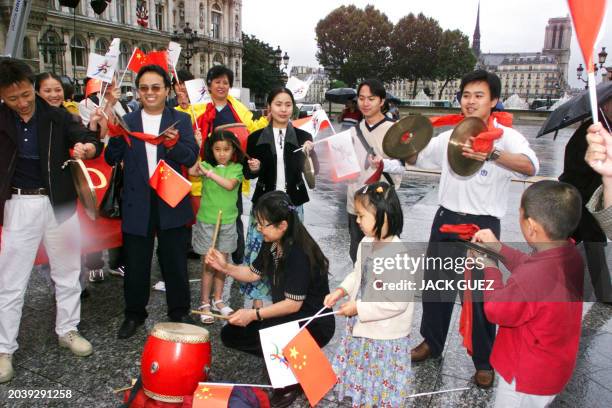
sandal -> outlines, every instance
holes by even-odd
[[[201,314],[200,317],[200,321],[204,324],[213,324],[215,320],[213,316],[209,315]],[[210,304],[206,303],[202,304],[198,307],[198,311],[209,313],[211,312],[211,308]]]
[[[221,299],[217,300],[213,300],[211,310],[215,312],[219,312],[220,314],[224,316],[228,316],[234,312],[232,308],[228,306],[224,306],[220,309],[216,306],[219,304],[225,302]]]

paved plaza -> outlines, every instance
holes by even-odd
[[[149,316],[144,329],[140,328],[135,336],[127,340],[116,340],[116,334],[123,317],[123,291],[121,278],[108,275],[103,282],[89,285],[90,296],[83,301],[80,331],[94,345],[94,354],[86,358],[74,357],[68,350],[59,348],[54,333],[55,310],[52,285],[45,273],[35,269],[28,287],[19,337],[19,349],[14,356],[16,376],[10,383],[0,385],[0,407],[116,407],[120,401],[111,390],[129,385],[131,380],[140,374],[140,357],[147,334],[156,322],[167,321],[164,292],[153,291],[148,309]],[[553,403],[552,407],[612,407],[612,307],[597,303],[586,303],[578,362],[571,381],[565,390]],[[492,407],[493,389],[485,391],[476,387],[470,380],[474,370],[471,360],[462,346],[458,328],[460,305],[457,299],[443,358],[413,365],[416,379],[415,393],[469,386],[467,391],[415,398],[407,401],[406,407]],[[317,187],[311,194],[311,202],[305,206],[306,225],[330,260],[332,289],[350,270],[344,185],[323,181],[328,166],[322,154],[322,168]],[[403,205],[405,221],[403,240],[426,243],[436,206],[438,176],[406,173],[399,195]],[[224,348],[218,335],[223,323],[218,322],[210,326],[213,359],[211,376],[214,381],[242,383],[267,383],[262,361],[252,356]],[[572,131],[564,130],[554,142],[551,137],[533,140],[539,124],[519,126],[531,141],[542,163],[541,176],[555,176],[560,174],[564,145]],[[512,182],[508,214],[502,221],[502,240],[512,242],[522,241],[517,221],[519,197],[526,185]],[[70,390],[72,398],[60,400],[9,399],[10,390],[43,390]],[[416,303],[411,341],[414,346],[422,340],[418,330],[421,316],[421,304]],[[344,326],[343,318],[337,318],[336,337],[324,350],[332,357]],[[330,392],[319,407],[351,406],[348,401],[338,402]],[[200,278],[200,263],[196,260],[189,260],[190,279]],[[234,284],[230,303],[233,308],[240,307],[243,300]],[[199,281],[191,284],[192,306],[199,304]],[[154,258],[154,284],[160,275],[158,263]],[[307,402],[302,398],[293,406],[306,408]]]

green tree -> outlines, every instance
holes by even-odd
[[[397,77],[413,81],[413,99],[417,94],[417,80],[433,80],[437,77],[435,67],[438,61],[438,52],[443,30],[435,19],[427,17],[421,13],[416,16],[411,13],[400,19],[394,28],[391,37],[391,48],[394,70]]]
[[[476,58],[471,49],[469,43],[469,38],[458,30],[445,30],[442,35],[442,38],[439,50],[437,66],[437,80],[445,81],[439,91],[438,99],[442,99],[443,91],[449,82],[462,77],[464,74],[473,70],[476,63]]]
[[[250,89],[251,93],[259,100],[263,99],[268,92],[275,87],[283,85],[281,78],[281,72],[271,61],[273,60],[274,50],[270,45],[262,41],[251,35],[247,35],[242,33],[243,47],[243,53],[242,76],[243,86]]]
[[[318,51],[316,56],[320,64],[325,67],[334,67],[337,71],[332,75],[334,79],[340,79],[353,88],[359,80],[371,77],[386,81],[392,78],[393,73],[389,69],[391,54],[388,46],[393,26],[386,15],[371,5],[366,6],[365,9],[360,9],[353,5],[338,7],[317,23],[316,31]]]

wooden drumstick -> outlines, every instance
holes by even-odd
[[[218,235],[220,229],[222,213],[222,210],[219,210],[218,214],[215,228],[214,233],[212,239],[212,243],[211,248],[213,249],[215,248]]]
[[[114,389],[113,392],[114,393],[116,394],[122,392],[127,391],[133,388],[137,380],[136,379],[132,379],[132,385],[130,386],[117,389]]]
[[[230,320],[230,317],[210,312],[206,312],[198,310],[191,310],[191,313],[194,314],[211,316],[219,319],[226,320]]]

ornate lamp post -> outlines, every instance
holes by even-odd
[[[198,48],[193,45],[198,39],[197,31],[193,30],[189,27],[189,22],[186,22],[182,34],[175,30],[171,38],[174,41],[185,44],[182,51],[181,55],[185,61],[184,65],[189,72],[192,65],[190,61],[194,54],[198,52]]]
[[[60,60],[58,56],[62,58],[62,61],[66,48],[66,43],[60,40],[57,34],[50,25],[49,27],[41,37],[37,44],[39,48],[39,50],[43,55],[44,62],[46,63],[50,61],[52,66],[51,72],[56,73],[56,65]],[[60,62],[61,72],[62,76],[64,73],[63,63]]]
[[[599,69],[603,69],[605,63],[608,55],[605,49],[607,47],[602,47],[601,53],[598,53],[598,58],[599,68],[596,63],[593,64],[595,75]],[[589,88],[588,87],[588,80],[582,79],[582,75],[585,69],[581,63],[576,69],[577,77],[578,79],[585,83],[585,89]],[[606,73],[604,70],[604,76]]]
[[[269,58],[268,62],[279,70],[279,74],[278,78],[282,85],[285,85],[288,79],[288,75],[287,70],[290,58],[287,52],[285,50],[284,56],[279,46],[277,46],[277,49],[273,51]]]

